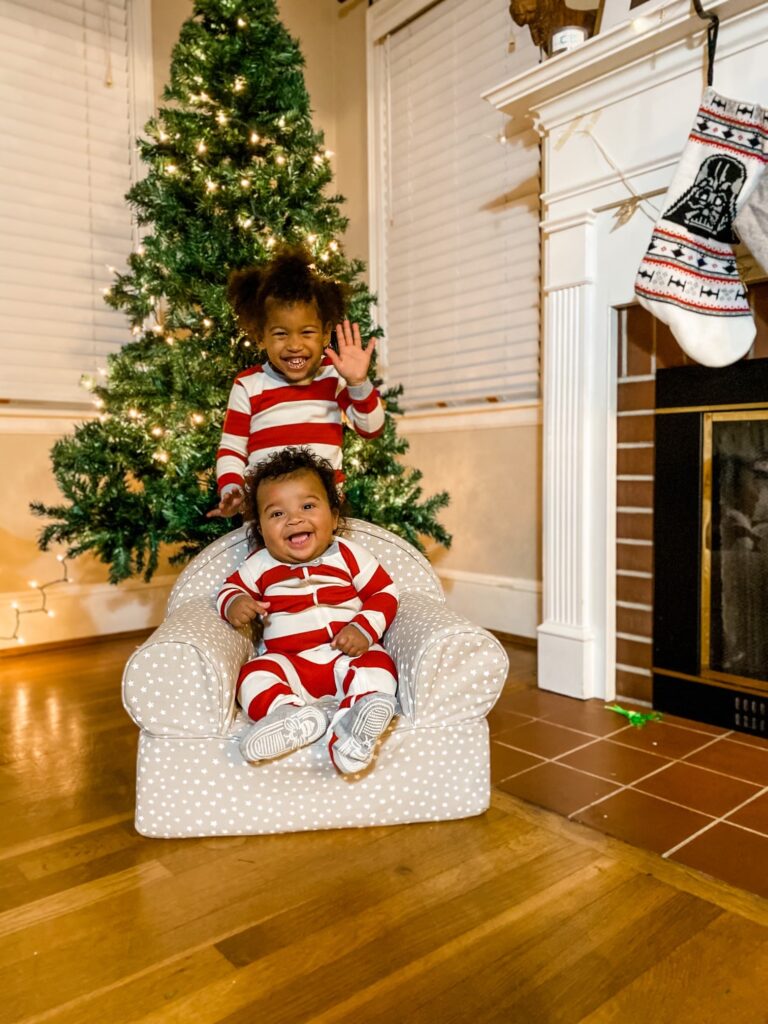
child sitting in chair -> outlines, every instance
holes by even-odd
[[[238,701],[253,723],[240,742],[242,755],[249,761],[270,760],[323,738],[330,724],[329,754],[334,765],[343,775],[361,771],[372,762],[376,742],[396,713],[396,666],[379,642],[394,618],[398,604],[394,581],[364,547],[337,536],[341,506],[332,465],[305,448],[285,448],[258,465],[247,481],[250,514],[249,541],[259,546],[227,580],[218,594],[218,612],[236,628],[262,617],[265,652],[242,666],[238,682]]]

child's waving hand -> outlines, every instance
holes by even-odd
[[[370,339],[367,348],[363,348],[359,327],[357,323],[351,324],[349,320],[345,320],[342,324],[337,325],[336,332],[338,347],[338,354],[329,346],[325,350],[334,367],[350,386],[362,385],[366,380],[370,363],[375,347],[375,339]]]

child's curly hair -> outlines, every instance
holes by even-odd
[[[334,326],[344,318],[349,291],[342,283],[324,277],[314,271],[312,254],[303,246],[284,246],[267,264],[234,271],[229,275],[227,295],[242,329],[256,340],[260,340],[266,321],[267,302],[271,300],[279,304],[290,305],[300,302],[315,306],[324,327],[329,324]]]
[[[257,490],[260,484],[268,480],[277,480],[303,472],[312,472],[320,479],[326,494],[331,510],[339,514],[339,528],[343,522],[341,511],[342,500],[337,489],[334,469],[329,461],[314,454],[308,447],[288,447],[274,452],[271,456],[257,466],[254,472],[245,478],[246,517],[248,521],[247,535],[251,551],[264,545],[264,540],[260,530],[258,519]]]

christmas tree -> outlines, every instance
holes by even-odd
[[[237,522],[205,517],[217,501],[214,465],[228,393],[235,374],[261,358],[252,343],[239,331],[225,293],[229,271],[265,261],[280,243],[309,246],[318,269],[351,288],[350,318],[359,322],[363,338],[379,333],[371,325],[371,295],[359,278],[365,264],[345,257],[340,240],[348,221],[339,210],[344,198],[325,192],[333,176],[322,133],[313,129],[300,49],[280,22],[274,0],[198,0],[173,52],[170,79],[157,115],[148,122],[138,146],[148,173],[127,195],[144,230],[141,246],[128,257],[128,271],[117,274],[104,300],[127,315],[133,338],[120,352],[109,357],[106,371],[83,382],[92,392],[100,415],[57,442],[51,451],[54,473],[66,504],[33,504],[34,513],[53,520],[40,532],[40,547],[63,542],[72,557],[90,550],[109,566],[112,583],[141,572],[148,580],[156,570],[162,545],[173,546],[172,562],[183,562]],[[423,500],[418,470],[406,469],[397,459],[409,446],[395,431],[398,388],[384,393],[388,414],[383,436],[368,442],[346,429],[344,447],[347,498],[354,515],[388,528],[420,547],[422,535],[447,545],[451,539],[435,517],[449,499],[444,492]]]

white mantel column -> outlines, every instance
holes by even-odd
[[[605,425],[607,418],[606,356],[597,351],[605,347],[605,331],[595,328],[595,215],[587,213],[556,223],[543,223],[545,282],[543,359],[544,363],[543,522],[543,621],[538,630],[538,677],[541,688],[576,697],[606,696],[605,563]]]

